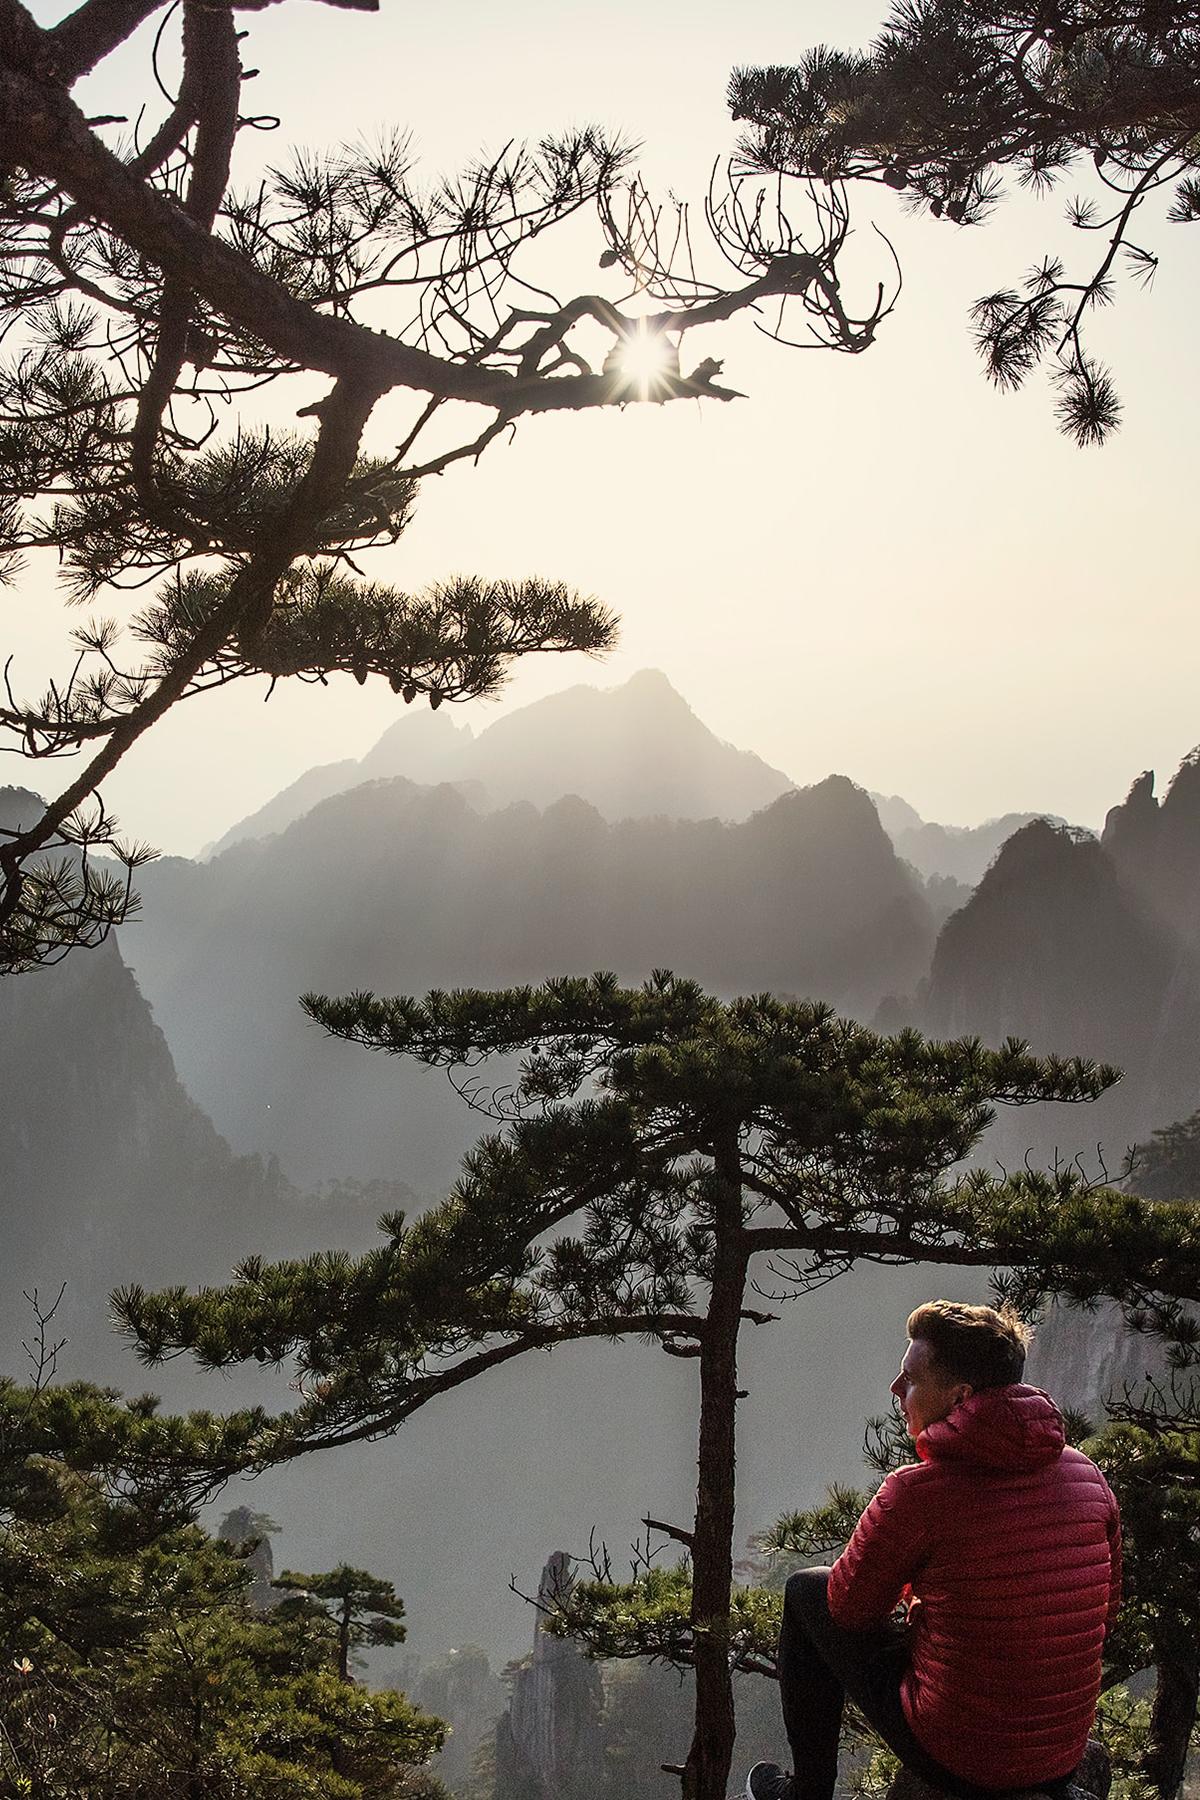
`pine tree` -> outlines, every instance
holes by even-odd
[[[736,70],[730,85],[730,107],[749,127],[740,146],[749,167],[832,182],[880,183],[903,193],[912,206],[959,226],[980,223],[999,199],[1006,171],[1039,193],[1082,166],[1095,180],[1095,196],[1072,201],[1066,216],[1081,232],[1099,234],[1104,248],[1091,270],[1072,278],[1056,256],[1038,259],[1023,284],[982,297],[973,310],[975,336],[989,376],[1000,387],[1015,387],[1048,358],[1061,426],[1081,444],[1102,442],[1119,421],[1120,404],[1111,374],[1089,353],[1084,333],[1090,311],[1111,300],[1120,272],[1148,286],[1157,267],[1158,255],[1131,236],[1145,201],[1174,186],[1168,220],[1182,224],[1200,219],[1200,14],[1194,6],[1161,0],[1127,6],[1098,0],[1059,0],[1013,8],[953,0],[895,0],[870,51],[856,55],[818,46],[795,65]]]
[[[194,1509],[213,1480],[196,1472],[206,1457],[212,1471],[242,1455],[260,1416],[160,1418],[152,1406],[79,1383],[22,1387],[0,1382],[0,1630],[0,1791],[52,1800],[113,1800],[151,1794],[166,1800],[276,1800],[281,1791],[310,1800],[446,1800],[434,1778],[420,1772],[444,1739],[442,1723],[394,1693],[371,1694],[342,1679],[340,1626],[322,1606],[257,1613],[252,1606],[250,1547],[211,1538],[194,1521]],[[358,1571],[358,1591],[378,1596],[391,1642],[400,1605],[388,1584]]]
[[[404,1604],[396,1595],[392,1583],[346,1564],[339,1564],[333,1571],[309,1575],[284,1570],[272,1584],[297,1598],[293,1601],[285,1600],[281,1609],[285,1617],[315,1609],[334,1620],[337,1631],[337,1671],[341,1680],[351,1682],[350,1663],[354,1648],[394,1646],[404,1642],[407,1634],[403,1624]]]
[[[1169,1201],[1200,1193],[1200,1110],[1187,1118],[1155,1130],[1146,1144],[1139,1145],[1134,1153],[1131,1183],[1139,1193],[1154,1199]]]
[[[751,1261],[765,1260],[772,1282],[798,1293],[826,1283],[862,1261],[1019,1270],[1036,1291],[1067,1284],[1079,1298],[1111,1293],[1136,1303],[1160,1294],[1200,1295],[1200,1214],[1193,1206],[1159,1210],[1131,1196],[1092,1188],[1074,1165],[1005,1177],[960,1167],[1000,1105],[1092,1100],[1117,1078],[1114,1071],[1078,1061],[1036,1058],[1015,1041],[994,1052],[971,1040],[939,1045],[910,1030],[885,1038],[814,1005],[758,996],[726,1003],[664,973],[632,991],[605,975],[498,993],[433,993],[424,1000],[308,997],[306,1010],[338,1037],[464,1072],[470,1098],[504,1123],[471,1152],[448,1199],[416,1222],[385,1218],[386,1244],[358,1260],[328,1255],[271,1266],[252,1259],[229,1289],[115,1296],[116,1310],[148,1361],[186,1349],[211,1368],[247,1359],[296,1363],[303,1404],[256,1440],[260,1463],[388,1432],[436,1396],[532,1348],[590,1336],[652,1335],[667,1353],[698,1362],[699,1474],[694,1520],[664,1528],[687,1548],[691,1566],[686,1613],[670,1656],[695,1668],[697,1726],[681,1775],[686,1800],[721,1800],[729,1774],[734,1728],[730,1667],[741,1626],[731,1610],[739,1331],[773,1316],[746,1303]],[[523,1056],[519,1073],[490,1096],[481,1071],[488,1058]]]
[[[1178,1354],[1169,1386],[1153,1385],[1140,1396],[1109,1397],[1107,1424],[1084,1446],[1104,1470],[1119,1499],[1127,1543],[1126,1596],[1112,1652],[1120,1674],[1151,1668],[1156,1682],[1145,1739],[1144,1773],[1161,1800],[1174,1800],[1183,1779],[1190,1744],[1200,1717],[1200,1391],[1196,1383],[1200,1360],[1194,1341],[1190,1356]]]
[[[115,54],[166,0],[90,0],[43,28],[19,0],[0,0],[0,326],[12,349],[0,371],[0,576],[15,576],[26,553],[53,551],[72,599],[121,606],[119,590],[152,588],[140,610],[80,626],[67,667],[41,696],[0,700],[0,730],[11,748],[42,761],[85,751],[82,769],[39,814],[0,834],[0,974],[99,940],[132,904],[131,878],[145,850],[121,844],[100,787],[128,749],[181,699],[247,676],[325,682],[333,672],[382,677],[407,700],[445,701],[495,692],[513,658],[536,650],[602,652],[614,639],[612,615],[558,581],[456,578],[413,594],[364,578],[362,553],[396,543],[410,520],[420,479],[470,458],[535,414],[655,400],[735,398],[714,358],[680,357],[689,332],[770,300],[804,306],[807,327],[841,350],[868,342],[882,309],[852,320],[833,273],[845,230],[836,208],[815,208],[811,244],[778,212],[771,227],[733,191],[715,213],[714,255],[737,267],[739,286],[712,282],[691,259],[692,233],[630,176],[628,148],[590,127],[503,152],[431,187],[415,176],[404,137],[283,159],[244,190],[236,182],[244,79],[238,14],[263,0],[189,1],[163,18],[160,40],[178,34],[182,75],[164,105],[156,40],[142,131],[122,134],[123,120],[85,117],[71,91]],[[607,296],[554,297],[529,282],[527,246],[587,209],[597,213]],[[395,454],[368,454],[363,443],[375,407],[390,394],[409,405]],[[274,422],[299,381],[298,429]],[[456,402],[483,408],[464,423],[444,429]],[[252,411],[269,388],[275,417]],[[333,0],[372,12],[376,0]],[[97,850],[118,854],[117,875]],[[312,377],[330,384],[314,402]]]

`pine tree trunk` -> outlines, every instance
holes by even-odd
[[[186,1800],[202,1800],[205,1784],[201,1768],[204,1709],[203,1697],[194,1691],[191,1708],[191,1741],[189,1747],[189,1763],[184,1782]]]
[[[735,1499],[735,1437],[737,1398],[737,1345],[747,1261],[742,1241],[741,1183],[729,1172],[717,1197],[717,1240],[710,1300],[701,1342],[700,1373],[701,1393],[697,1501],[692,1548],[693,1568],[691,1619],[694,1640],[695,1730],[683,1774],[683,1800],[725,1800],[735,1740],[734,1702],[728,1655]]]
[[[1191,1733],[1196,1722],[1198,1701],[1200,1697],[1200,1645],[1190,1639],[1158,1649],[1156,1689],[1152,1708],[1150,1746],[1145,1762],[1145,1773],[1163,1800],[1174,1800],[1182,1782]]]
[[[338,1621],[339,1628],[338,1643],[338,1673],[341,1680],[348,1683],[350,1679],[349,1673],[350,1633],[352,1610],[350,1598],[346,1597]]]

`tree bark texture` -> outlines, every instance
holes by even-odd
[[[1200,1697],[1200,1642],[1187,1638],[1159,1650],[1156,1668],[1157,1682],[1152,1708],[1150,1746],[1145,1765],[1146,1774],[1163,1800],[1174,1800],[1182,1783],[1191,1734],[1196,1722],[1198,1701]]]
[[[735,1503],[735,1442],[737,1397],[737,1343],[748,1256],[742,1240],[741,1191],[735,1146],[731,1157],[718,1159],[715,1261],[709,1303],[701,1340],[700,1371],[701,1390],[697,1502],[694,1527],[691,1620],[694,1644],[695,1728],[682,1779],[683,1800],[725,1800],[736,1733],[732,1682],[729,1664],[729,1632]]]

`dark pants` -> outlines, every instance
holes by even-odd
[[[951,1774],[923,1749],[907,1723],[900,1697],[901,1680],[908,1665],[907,1632],[897,1623],[866,1631],[846,1631],[831,1620],[827,1600],[828,1568],[811,1568],[793,1575],[787,1583],[778,1664],[781,1703],[796,1784],[796,1800],[832,1800],[837,1776],[839,1733],[845,1697],[849,1695],[872,1728],[908,1769],[960,1800],[992,1800],[998,1790],[979,1787]],[[1067,1777],[1040,1785],[1058,1800],[1066,1793]]]

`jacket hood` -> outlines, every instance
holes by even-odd
[[[1066,1441],[1064,1422],[1058,1407],[1043,1391],[1019,1383],[974,1393],[942,1419],[920,1432],[914,1448],[922,1462],[955,1462],[1002,1471],[1032,1470],[1053,1463],[1063,1451]]]

